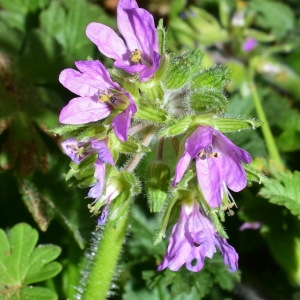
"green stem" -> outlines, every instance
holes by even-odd
[[[130,209],[127,209],[117,223],[115,227],[111,227],[108,223],[103,230],[101,239],[99,241],[99,245],[96,252],[94,257],[94,261],[89,273],[86,284],[83,291],[82,300],[103,300],[107,298],[108,294],[115,271],[126,232],[130,213]]]
[[[280,167],[281,166],[283,165],[280,155],[273,136],[267,119],[260,100],[259,96],[257,92],[256,85],[252,82],[250,85],[254,102],[258,116],[258,117],[263,123],[262,127],[262,131],[267,148],[271,159],[278,163]]]

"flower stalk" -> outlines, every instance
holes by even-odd
[[[101,238],[99,241],[99,245],[95,254],[93,264],[90,270],[85,287],[83,290],[82,300],[99,300],[106,299],[111,286],[111,283],[115,273],[117,264],[120,254],[127,229],[130,212],[130,206],[118,221],[115,227],[112,227],[108,222],[104,227]]]
[[[273,136],[267,119],[261,103],[259,95],[258,95],[255,83],[251,82],[250,85],[251,90],[256,110],[257,113],[259,118],[263,123],[262,127],[262,131],[267,148],[271,159],[278,163],[279,166],[283,166],[283,164],[277,147]]]

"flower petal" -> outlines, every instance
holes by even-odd
[[[88,25],[86,30],[86,34],[91,41],[97,46],[100,52],[106,56],[114,59],[120,61],[128,61],[129,62],[130,54],[122,39],[109,27],[105,25],[98,23],[93,22]]]
[[[95,84],[96,87],[98,87],[98,91],[100,89],[106,90],[104,89],[111,89],[112,87],[116,89],[119,89],[119,85],[115,82],[113,82],[111,78],[109,73],[103,64],[98,60],[94,60],[92,61],[76,61],[75,64],[78,69],[83,73],[87,74],[88,76],[89,74],[88,79],[92,80],[92,84]]]
[[[65,69],[60,73],[59,78],[60,83],[63,85],[72,92],[82,97],[87,97],[92,96],[97,94],[99,89],[96,84],[96,82],[91,82],[87,76],[85,76],[81,73],[73,69]]]
[[[100,120],[108,116],[111,112],[111,108],[107,104],[93,101],[91,98],[83,97],[79,97],[71,100],[62,110],[59,117],[59,122],[66,124],[83,124]]]
[[[218,158],[216,158],[220,164],[220,169],[222,173],[222,181],[224,181],[228,188],[236,192],[240,191],[245,188],[247,184],[247,180],[245,171],[239,158],[234,151],[236,147],[233,143],[229,143],[225,140],[220,138],[215,138],[213,143],[214,147],[218,154]]]
[[[225,265],[227,265],[228,266],[230,271],[233,272],[235,272],[238,268],[238,255],[234,248],[227,243],[226,239],[222,237],[218,234],[216,232],[216,237],[215,241],[216,245],[220,250],[222,254],[224,261]]]
[[[149,12],[144,9],[135,7],[136,6],[131,4],[127,1],[120,1],[118,5],[117,12],[117,17],[118,27],[120,32],[124,38],[126,42],[127,46],[130,51],[134,51],[136,49],[142,51],[143,58],[150,62],[152,62],[153,51],[158,52],[158,42],[157,37],[156,30],[153,17]]]
[[[212,144],[212,140],[213,128],[208,126],[198,126],[194,131],[187,139],[185,145],[186,151],[189,151],[188,152],[192,158],[196,158],[201,150],[211,145]]]
[[[107,140],[92,140],[91,143],[93,149],[97,150],[98,156],[100,160],[106,163],[108,163],[112,165],[114,164],[114,161],[110,151],[108,147],[107,146]]]
[[[94,165],[95,167],[95,171],[94,176],[97,180],[97,183],[89,190],[88,197],[91,198],[97,199],[100,198],[103,192],[104,187],[105,173],[106,166],[104,162],[103,162],[99,159],[97,159]]]
[[[133,116],[134,116],[137,110],[136,106],[132,101],[125,110],[114,117],[112,125],[113,125],[116,136],[123,142],[127,141],[128,135],[128,130],[130,126],[131,118]],[[128,96],[131,98],[129,95]]]
[[[208,204],[212,207],[217,207],[221,205],[222,199],[221,193],[222,181],[222,177],[220,168],[219,163],[217,160],[219,158],[212,158],[204,159],[196,158],[196,168],[198,181],[202,191],[204,197]]]
[[[78,164],[86,158],[90,153],[89,153],[85,151],[80,152],[81,148],[83,150],[86,143],[80,142],[78,142],[75,138],[71,138],[62,142],[61,145],[64,152],[64,153],[70,157],[72,161]]]
[[[191,160],[191,156],[189,155],[187,151],[185,151],[183,155],[178,162],[176,166],[174,179],[173,180],[172,186],[176,186],[176,185],[182,178],[184,174],[188,167]]]

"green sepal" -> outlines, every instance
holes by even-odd
[[[173,209],[178,200],[179,200],[177,195],[175,193],[175,196],[170,199],[167,205],[161,215],[160,221],[159,222],[159,226],[155,235],[154,240],[154,245],[158,244],[166,235],[166,232],[170,217]]]
[[[143,145],[142,143],[131,136],[128,136],[128,137],[127,141],[123,142],[122,142],[114,135],[110,135],[110,143],[109,141],[110,147],[110,149],[113,153],[116,148],[118,152],[123,153],[132,153],[136,154],[137,153],[142,153],[149,152],[152,150],[148,147]]]
[[[177,184],[177,189],[182,190],[188,190],[189,188],[189,183],[196,175],[195,171],[193,169],[189,168],[188,169],[184,174],[181,180]]]
[[[160,215],[159,226],[155,235],[154,241],[154,245],[158,244],[166,235],[167,228],[171,225],[175,224],[178,219],[182,202],[181,200],[189,201],[193,201],[192,200],[195,196],[194,192],[189,189],[188,190],[184,189],[179,189],[177,184],[177,186],[173,191],[173,197],[170,198],[168,202],[165,206],[164,209]]]
[[[70,166],[70,170],[69,171],[65,177],[66,180],[68,180],[72,177],[77,175],[82,169],[87,169],[91,168],[94,169],[94,164],[96,160],[97,156],[97,154],[94,154],[89,156],[79,164],[74,163],[76,162],[71,161],[69,165]]]
[[[208,88],[204,87],[206,88],[197,89],[193,90],[189,98],[189,104],[190,108],[197,112],[204,113],[212,112],[217,113],[218,113],[222,112],[226,110],[228,106],[228,102],[227,98],[223,92],[219,90],[212,88]]]
[[[136,102],[137,102],[140,96],[140,95],[139,91],[138,86],[135,82],[125,79],[121,82],[121,85],[125,91],[129,93],[133,98]]]
[[[216,66],[202,71],[193,77],[191,81],[191,88],[195,89],[204,87],[207,88],[212,88],[218,90],[219,90],[223,89],[226,84],[230,81],[230,72],[229,68]]]
[[[175,121],[175,118],[172,123],[166,126],[166,127],[159,131],[157,135],[160,137],[172,137],[186,132],[193,123],[193,120],[194,116],[190,115],[184,117],[178,121]]]
[[[101,140],[105,138],[107,134],[107,128],[106,128],[100,123],[96,123],[94,124],[89,126],[84,130],[80,132],[77,136],[77,140],[79,140],[80,141],[90,137],[93,138],[97,137],[97,139]]]
[[[258,120],[251,118],[244,118],[246,119],[241,118],[237,119],[233,118],[229,118],[221,116],[214,115],[211,117],[207,117],[195,116],[193,121],[193,125],[201,125],[205,126],[206,125],[210,126],[223,133],[232,132],[248,129],[255,129],[263,124],[262,123],[262,122]]]
[[[134,117],[135,118],[149,121],[161,123],[165,123],[169,121],[171,118],[171,117],[167,115],[166,111],[159,109],[149,105],[143,104],[140,103],[138,106],[138,110]]]
[[[87,125],[62,125],[53,129],[51,129],[51,132],[58,135],[71,135],[75,136],[76,135],[87,127]]]
[[[223,237],[227,239],[229,238],[224,229],[216,212],[212,209],[209,212],[209,217],[214,225],[218,233]]]
[[[165,53],[166,49],[166,35],[167,33],[163,25],[163,19],[160,19],[158,23],[157,30],[156,30],[157,32],[159,48],[159,54],[163,55]]]
[[[178,121],[174,121],[169,125],[159,131],[157,135],[160,137],[171,137],[182,134],[186,133],[190,130],[194,130],[195,127],[200,126],[210,126],[223,133],[239,131],[247,129],[255,129],[263,124],[260,120],[246,118],[244,119],[240,118],[238,119],[225,117],[212,114],[206,114],[204,115],[195,115],[197,116],[190,115],[184,117]]]
[[[151,163],[148,167],[146,177],[146,182],[147,184],[146,189],[149,206],[150,212],[160,212],[166,200],[167,200],[169,183],[171,176],[170,168],[167,164],[161,161],[156,161]]]
[[[110,203],[109,208],[109,214],[106,222],[107,225],[112,227],[116,226],[120,219],[123,215],[129,208],[132,201],[133,197],[141,191],[141,185],[138,179],[132,174],[125,171],[121,171],[118,175],[118,185],[121,187],[119,195]]]
[[[256,168],[251,164],[243,164],[243,166],[246,172],[247,178],[247,180],[252,181],[260,183],[259,184],[267,182],[270,179],[262,173]]]
[[[164,92],[160,82],[154,79],[146,82],[145,83],[141,82],[138,86],[142,93],[142,97],[144,101],[144,105],[146,103],[151,103],[155,105],[160,105],[162,102],[164,98]]]
[[[87,125],[62,125],[59,127],[53,129],[50,131],[55,134],[64,136],[64,138],[74,137],[75,136],[78,141],[82,140],[88,137],[92,137],[96,136],[100,139],[101,139],[105,138],[107,129],[100,123],[95,123],[91,124]]]
[[[166,71],[165,75],[162,81],[166,89],[174,90],[179,88],[186,84],[193,75],[199,68],[204,55],[199,49],[195,49],[197,50],[190,51],[180,56],[176,56],[172,57],[169,66]]]

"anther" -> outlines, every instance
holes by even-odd
[[[136,48],[133,52],[132,50],[130,57],[131,55],[131,61],[134,63],[138,63],[140,62],[142,58],[141,51],[137,49]]]

